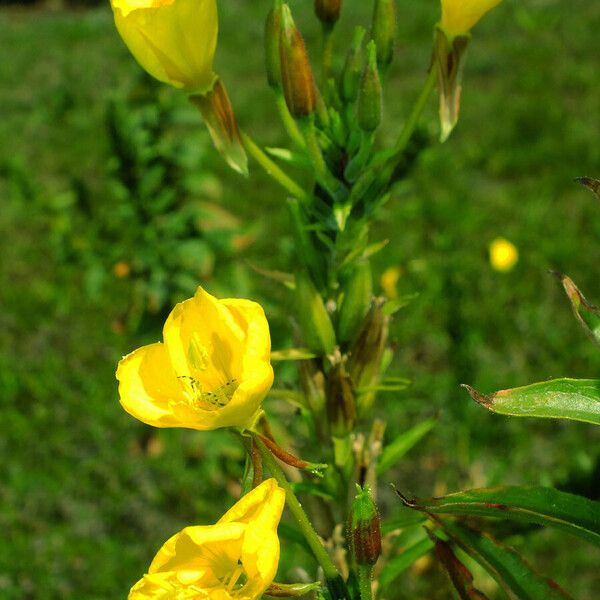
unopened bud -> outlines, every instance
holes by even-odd
[[[382,67],[387,67],[392,62],[396,37],[397,21],[397,17],[396,0],[376,0],[374,8],[372,27],[372,37],[376,44],[377,48],[377,62]]]
[[[382,301],[376,300],[363,322],[359,333],[350,350],[349,369],[352,381],[356,387],[368,385],[379,372],[388,335],[389,323],[389,317],[383,313]]]
[[[280,50],[281,76],[286,103],[291,114],[296,117],[308,116],[316,111],[317,93],[312,70],[303,38],[295,25],[289,6],[283,5],[281,15]]]
[[[315,0],[315,14],[324,25],[331,27],[339,20],[342,4],[342,0]]]
[[[265,25],[264,41],[265,47],[265,65],[268,83],[273,88],[278,90],[281,86],[280,40],[281,22],[281,13],[282,9],[280,4],[276,4],[268,13]]]
[[[339,314],[337,332],[338,330],[338,339],[342,342],[347,342],[353,340],[356,335],[369,309],[372,298],[372,275],[369,261],[363,261],[357,264],[355,268],[344,287],[344,296],[340,307]]]
[[[364,59],[362,44],[365,34],[365,29],[358,26],[355,30],[352,44],[347,55],[341,79],[340,94],[343,100],[347,102],[353,102],[357,99],[359,91]]]
[[[299,272],[296,276],[295,296],[296,314],[306,346],[315,353],[323,355],[332,353],[336,343],[335,334],[332,323],[321,296],[306,272]]]
[[[367,47],[367,63],[362,77],[360,90],[358,100],[358,119],[359,127],[364,131],[368,133],[372,133],[379,127],[382,116],[382,88],[377,65],[376,47],[374,41],[370,41]]]
[[[438,72],[440,95],[440,119],[441,133],[440,138],[442,142],[447,139],[458,121],[459,116],[462,79],[466,51],[470,40],[469,34],[450,37],[438,26],[435,33],[434,59]]]
[[[211,90],[205,95],[190,95],[190,101],[200,110],[215,146],[232,169],[246,176],[248,175],[247,157],[242,143],[236,118],[224,85],[219,78]]]
[[[356,418],[356,405],[350,379],[343,363],[339,363],[329,373],[327,377],[326,403],[328,420],[332,436],[338,438],[344,437],[351,432],[354,426]]]
[[[381,533],[379,512],[373,500],[368,486],[361,488],[357,485],[358,491],[351,507],[347,531],[347,541],[350,554],[355,564],[360,565],[374,565],[381,554]]]

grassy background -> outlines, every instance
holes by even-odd
[[[382,398],[379,410],[387,416],[389,437],[433,413],[440,414],[440,425],[394,474],[394,481],[407,492],[429,494],[500,482],[569,485],[600,499],[596,466],[600,436],[591,426],[514,420],[494,416],[473,405],[457,385],[466,381],[485,391],[558,376],[593,376],[599,372],[600,358],[573,321],[567,303],[548,269],[567,271],[592,298],[600,299],[600,212],[594,197],[571,182],[577,175],[598,175],[600,151],[597,39],[600,5],[584,0],[540,0],[526,4],[508,0],[478,26],[467,65],[461,123],[449,143],[426,150],[409,182],[401,187],[381,215],[372,237],[391,240],[377,260],[378,273],[390,264],[402,267],[399,292],[420,294],[398,317],[392,331],[398,349],[392,371],[415,382],[404,394]],[[135,85],[140,72],[116,35],[108,9],[61,13],[4,9],[0,14],[0,61],[0,387],[2,476],[0,480],[0,596],[4,599],[100,599],[123,597],[163,540],[185,524],[211,521],[233,500],[243,458],[235,442],[222,432],[153,431],[130,418],[118,407],[114,371],[117,358],[144,342],[161,336],[154,322],[133,334],[114,326],[123,309],[126,283],[114,280],[94,302],[86,296],[81,270],[56,254],[49,210],[83,181],[95,203],[108,202],[109,145],[105,121],[108,100]],[[284,143],[262,70],[261,34],[268,1],[229,0],[222,7],[218,69],[229,87],[240,123],[267,144]],[[279,189],[256,170],[247,182],[228,172],[213,153],[207,152],[201,169],[216,176],[221,204],[261,232],[243,257],[266,268],[287,269],[294,258]],[[400,0],[399,49],[387,82],[384,137],[392,140],[417,93],[429,61],[431,24],[436,20],[437,3]],[[573,591],[576,598],[592,598],[599,585],[598,552],[559,534],[549,532],[514,541],[534,564]],[[247,269],[238,278],[221,277],[218,262],[212,279],[202,283],[225,294],[246,293],[263,302],[272,321],[275,348],[287,343],[290,327],[278,308],[286,293]],[[489,267],[486,247],[498,234],[509,238],[520,248],[521,260],[513,272],[499,275]],[[308,2],[293,1],[293,9],[315,56],[318,49],[318,30]],[[337,38],[341,45],[355,23],[366,22],[370,8],[348,0]],[[435,597],[434,591],[414,591],[415,573],[406,573],[403,597]],[[201,124],[185,133],[207,146]],[[181,109],[188,110],[184,98],[163,89]],[[428,113],[431,132],[435,132],[435,103]]]

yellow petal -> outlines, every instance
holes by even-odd
[[[233,522],[246,523],[258,518],[264,506],[269,504],[274,499],[276,499],[276,508],[279,508],[281,489],[273,477],[264,481],[259,485],[244,496],[237,502],[219,519],[218,524]],[[279,512],[280,518],[283,506]]]
[[[218,33],[218,20],[216,0],[112,0],[115,23],[121,36],[133,55],[143,68],[160,81],[182,88],[191,93],[205,93],[213,84],[215,77],[212,68]]]
[[[236,564],[241,555],[242,541],[247,525],[240,523],[225,523],[208,526],[198,526],[188,527],[173,536],[164,544],[155,557],[149,568],[149,573],[172,571],[197,572],[204,572],[209,571],[211,575],[222,576],[228,572],[232,564]]]
[[[500,0],[441,0],[442,11],[441,28],[451,36],[453,36],[467,33],[478,22],[482,16],[502,1]]]
[[[116,376],[119,381],[119,389],[120,401],[124,409],[131,415],[147,424],[159,427],[172,427],[181,425],[180,421],[174,416],[170,408],[170,402],[182,398],[182,388],[172,368],[164,344],[156,343],[138,349],[122,359],[119,363]]]

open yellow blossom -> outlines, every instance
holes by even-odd
[[[186,599],[203,600],[252,600],[260,598],[274,579],[278,566],[280,551],[277,529],[284,506],[285,494],[274,479],[268,479],[250,492],[234,505],[215,525],[187,527],[166,542],[151,563],[149,571],[130,591],[129,600],[182,600]]]
[[[440,25],[443,30],[452,37],[454,36],[468,33],[473,26],[479,21],[482,16],[502,1],[500,0],[441,0],[442,14]]]
[[[492,267],[496,270],[502,272],[508,272],[515,266],[518,261],[518,249],[509,241],[503,238],[496,238],[491,242],[489,250],[490,254],[490,262]]]
[[[218,18],[216,0],[111,0],[116,26],[125,43],[135,58],[144,69],[156,79],[191,93],[204,94],[210,90],[215,80],[213,64],[218,32]]]
[[[217,299],[199,287],[194,297],[177,305],[168,317],[163,330],[164,343],[156,343],[142,347],[122,359],[117,368],[120,401],[125,410],[143,422],[158,427],[184,427],[201,430],[232,426],[242,428],[251,426],[259,411],[261,403],[273,383],[273,370],[270,363],[271,342],[268,324],[261,306],[253,301],[238,299]]]

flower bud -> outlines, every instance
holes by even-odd
[[[264,41],[265,47],[265,65],[268,83],[273,89],[279,89],[281,85],[280,41],[281,21],[281,5],[279,4],[271,9],[268,14],[265,25]]]
[[[315,0],[315,14],[324,25],[331,27],[338,21],[340,14],[343,0]]]
[[[232,169],[246,176],[248,175],[247,157],[241,140],[238,126],[232,106],[223,83],[219,79],[211,91],[205,95],[190,95],[190,100],[201,112],[215,146]]]
[[[480,20],[483,15],[500,3],[501,0],[441,0],[442,16],[440,23],[440,27],[451,37],[468,33],[473,26]]]
[[[359,91],[364,59],[362,45],[366,31],[361,27],[357,27],[354,32],[353,41],[346,58],[341,80],[340,93],[342,99],[349,103],[353,102],[357,99]]]
[[[366,261],[359,262],[344,287],[344,295],[339,312],[338,325],[337,329],[338,333],[338,339],[342,342],[351,341],[357,334],[362,322],[368,311],[371,303],[372,295],[372,277],[370,263]]]
[[[462,76],[466,52],[470,38],[469,34],[450,37],[438,26],[435,33],[434,59],[438,72],[440,95],[440,106],[439,110],[441,131],[440,138],[442,142],[447,139],[458,121],[460,108],[460,101],[462,85]]]
[[[367,64],[363,73],[358,100],[358,123],[360,128],[367,133],[372,133],[379,127],[382,116],[382,88],[377,65],[376,47],[374,41],[370,41],[367,47]]]
[[[373,404],[376,393],[373,388],[379,381],[388,337],[389,325],[389,317],[383,313],[383,302],[375,301],[363,322],[358,335],[351,347],[349,355],[348,367],[352,383],[359,394],[357,398],[357,406],[360,416],[367,414]],[[361,392],[360,388],[367,388]]]
[[[328,420],[332,436],[338,438],[342,438],[352,431],[356,418],[356,406],[354,396],[350,379],[346,371],[344,364],[340,363],[331,370],[327,377],[326,404]]]
[[[287,5],[283,5],[281,15],[280,50],[281,76],[286,103],[291,114],[296,117],[307,116],[315,112],[317,100],[317,93],[312,70],[303,38],[296,27],[290,10]]]
[[[391,63],[393,58],[396,35],[397,23],[397,13],[395,0],[376,0],[375,2],[372,25],[372,38],[375,42],[377,47],[377,61],[380,67],[387,67]]]
[[[374,565],[381,554],[381,538],[380,519],[378,510],[373,500],[368,486],[361,488],[357,486],[358,491],[351,507],[347,531],[347,542],[351,557],[356,565]]]
[[[336,343],[335,335],[332,323],[321,296],[306,272],[299,272],[296,276],[295,298],[296,314],[306,346],[314,352],[323,355],[332,353]]]
[[[117,30],[134,57],[145,70],[156,79],[192,94],[204,94],[210,90],[216,77],[213,71],[213,62],[217,41],[218,27],[217,0],[179,0],[155,2],[148,0],[111,0]]]

